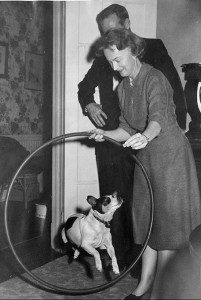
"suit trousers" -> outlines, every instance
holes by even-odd
[[[102,196],[111,194],[115,191],[118,191],[124,200],[122,205],[114,214],[113,218],[111,222],[111,231],[113,244],[117,258],[120,269],[127,265],[128,256],[128,252],[132,249],[133,242],[132,225],[132,214],[131,214],[133,186],[133,181],[134,167],[135,163],[133,158],[131,149],[124,149],[123,147],[119,147],[108,142],[100,143],[99,142],[98,149],[96,147],[96,155],[98,171],[100,193]]]

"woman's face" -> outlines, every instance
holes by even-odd
[[[104,49],[104,54],[111,66],[114,70],[119,72],[122,77],[128,77],[126,76],[132,77],[133,72],[134,73],[136,65],[136,60],[135,56],[132,55],[131,50],[130,48],[126,48],[122,50],[118,50],[115,45],[108,49]]]

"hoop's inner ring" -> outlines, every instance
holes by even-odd
[[[105,284],[95,287],[87,289],[68,289],[51,284],[43,280],[37,276],[27,269],[18,256],[11,241],[11,240],[8,228],[8,204],[9,198],[14,182],[17,177],[19,173],[28,161],[37,153],[46,147],[50,145],[58,142],[65,139],[73,137],[89,137],[91,134],[88,132],[76,132],[58,136],[50,140],[39,147],[34,151],[25,159],[17,170],[12,179],[10,183],[5,201],[4,221],[7,239],[11,250],[15,258],[18,262],[22,268],[34,281],[27,279],[31,284],[36,286],[41,289],[44,289],[49,292],[65,295],[85,295],[99,292],[106,289],[110,287],[122,279],[137,263],[141,257],[144,252],[149,240],[153,223],[153,193],[149,177],[145,169],[141,163],[134,154],[132,156],[136,163],[142,171],[146,179],[149,190],[150,196],[151,207],[149,225],[145,240],[142,246],[141,251],[129,267],[118,276],[111,281]],[[104,135],[104,139],[114,144],[119,147],[122,147],[122,145],[114,140],[105,136]]]

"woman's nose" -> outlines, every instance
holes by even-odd
[[[118,68],[118,66],[116,62],[112,62],[112,67],[115,72]]]

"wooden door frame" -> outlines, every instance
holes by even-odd
[[[66,42],[65,15],[65,9],[66,3],[62,1],[54,1],[53,6],[53,101],[53,113],[52,136],[55,137],[61,135],[65,133],[65,46]],[[64,166],[65,156],[64,145],[62,144],[52,146],[52,212],[51,235],[51,245],[53,249],[57,250],[57,246],[54,241],[58,229],[60,225],[63,221],[63,207],[65,174],[65,170]]]

